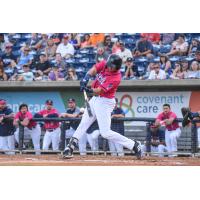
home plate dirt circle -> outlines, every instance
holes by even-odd
[[[60,155],[38,155],[40,156],[23,154],[24,155],[0,155],[0,166],[200,166],[200,158],[194,157],[196,158],[190,157],[182,157],[170,158],[146,157],[139,160],[132,156],[116,157],[100,155],[92,155],[84,156],[74,155],[74,157],[70,159],[62,159]]]

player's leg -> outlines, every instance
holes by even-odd
[[[8,148],[7,137],[8,136],[1,136],[1,150],[5,151],[10,150]],[[8,153],[6,152],[5,152],[6,154]]]
[[[8,152],[9,155],[13,155],[16,153],[13,151],[12,150],[16,149],[15,148],[15,140],[14,135],[9,135],[11,136],[7,136],[7,139],[8,149],[11,150],[11,152]]]
[[[178,151],[177,150],[177,138],[179,138],[181,134],[181,129],[179,128],[175,129],[177,130],[171,131],[172,132],[170,136],[171,144],[172,145],[171,148],[173,149],[170,149],[174,152]]]
[[[75,148],[78,144],[78,142],[82,136],[86,133],[87,130],[96,119],[96,117],[93,106],[94,106],[96,99],[96,97],[94,97],[89,101],[90,105],[93,116],[91,117],[89,117],[89,116],[86,108],[85,111],[83,115],[80,123],[73,136],[70,140],[69,143],[65,149],[65,151],[63,153],[63,158],[71,158],[74,150]]]
[[[75,131],[74,129],[70,127],[70,129],[67,129],[65,132],[65,138],[67,139],[72,137]]]
[[[114,142],[108,140],[109,150],[110,151],[112,156],[117,156],[117,153]]]
[[[172,152],[171,145],[172,147],[171,143],[170,134],[171,136],[171,131],[165,130],[165,141],[167,149],[167,152],[170,153]]]
[[[61,131],[60,128],[58,128],[53,131],[51,136],[52,140],[52,147],[54,151],[59,150],[59,144]]]
[[[124,156],[124,154],[123,145],[116,143],[115,142],[115,146],[118,156]]]
[[[86,155],[86,150],[87,138],[87,134],[86,133],[79,139],[78,144],[80,155]]]
[[[197,130],[198,136],[198,146],[200,149],[200,126]]]
[[[40,143],[41,129],[39,124],[36,125],[36,126],[30,133],[32,140],[35,152],[36,155],[40,155]]]
[[[111,142],[118,143],[131,150],[133,150],[137,153],[136,154],[138,153],[137,157],[140,158],[141,156],[141,149],[140,144],[136,141],[134,141],[110,129],[111,121],[111,113],[114,108],[115,104],[115,100],[113,99],[103,98],[99,98],[94,106],[94,107],[96,115],[100,130],[100,134],[105,138],[111,141]]]
[[[45,132],[43,140],[43,145],[42,149],[44,150],[48,150],[50,145],[52,141],[51,136],[52,132],[46,131]]]
[[[93,131],[91,134],[87,134],[87,139],[92,151],[94,152],[99,150],[98,138],[100,134],[99,130],[97,130]]]
[[[164,157],[163,153],[167,151],[166,145],[165,147],[163,144],[159,144],[158,147],[159,158],[160,157]]]

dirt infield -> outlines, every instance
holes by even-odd
[[[0,166],[200,166],[200,158],[184,157],[169,158],[147,157],[140,159],[142,160],[137,160],[137,159],[131,156],[119,157],[105,156],[99,155],[91,156],[81,156],[75,155],[73,158],[69,159],[62,159],[60,155],[42,155],[38,156],[34,155],[0,155]]]

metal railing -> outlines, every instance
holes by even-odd
[[[66,139],[65,138],[65,133],[66,127],[65,129],[66,122],[76,121],[80,121],[82,119],[80,118],[33,118],[33,120],[38,122],[53,121],[61,122],[61,127],[60,125],[61,130],[60,143],[60,147],[59,151],[48,150],[42,150],[39,152],[56,153],[63,153],[65,146]],[[196,120],[194,120],[190,123],[192,123],[191,128],[191,151],[187,153],[183,152],[179,152],[176,154],[183,155],[193,155],[191,156],[199,155],[198,152],[198,143],[197,128],[196,123],[200,121]],[[146,129],[147,133],[150,132],[150,122],[154,122],[156,118],[144,118],[130,117],[126,117],[124,118],[113,118],[112,121],[118,121],[131,122],[129,121],[138,122],[147,122],[146,125]],[[24,152],[36,152],[33,150],[25,150],[23,149],[24,135],[24,128],[20,123],[19,126],[19,145],[18,150],[15,150],[15,152],[19,152],[21,154]],[[152,155],[150,145],[147,145],[147,151],[148,155]],[[98,153],[105,153],[103,154],[112,153],[106,150],[105,150],[101,151],[98,151]],[[182,119],[178,118],[177,121],[182,123]],[[132,152],[128,151],[125,151],[125,154],[129,154]],[[91,151],[87,151],[87,153],[91,153]],[[164,153],[165,156],[168,153]],[[150,144],[151,143],[147,141],[147,143],[149,143]],[[78,151],[75,152],[78,153]]]

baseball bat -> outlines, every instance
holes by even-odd
[[[93,116],[90,105],[89,106],[89,102],[87,94],[85,90],[83,90],[85,102],[88,113],[89,117],[92,117]]]

